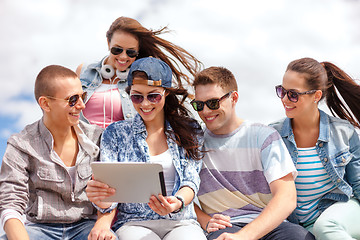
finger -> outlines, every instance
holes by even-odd
[[[213,217],[215,219],[219,219],[227,221],[230,221],[230,216],[225,215],[221,214],[214,214]]]
[[[215,223],[222,226],[231,227],[232,225],[230,222],[222,220],[216,220]]]

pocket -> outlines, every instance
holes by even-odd
[[[350,152],[346,151],[347,152],[342,152],[338,154],[334,157],[334,161],[333,162],[336,167],[343,167],[347,165],[349,163],[353,156]]]
[[[78,165],[77,170],[79,178],[83,180],[90,179],[92,174],[91,165],[90,167],[91,158],[90,156],[86,156],[84,160]]]
[[[342,152],[338,154],[333,158],[332,163],[334,164],[334,168],[341,178],[343,178],[345,174],[345,168],[348,163],[349,163],[353,156],[350,152],[346,151],[347,152]]]
[[[58,170],[51,168],[39,167],[38,172],[37,170],[37,175],[39,178],[41,180],[47,182],[45,181],[51,182],[60,183],[64,182],[64,177],[65,179],[64,172],[59,169]]]

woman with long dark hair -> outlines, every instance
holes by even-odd
[[[295,181],[297,190],[297,207],[293,215],[293,219],[315,234],[316,239],[360,239],[360,233],[359,223],[360,219],[360,140],[355,128],[359,128],[360,112],[360,86],[347,74],[335,65],[329,62],[319,62],[311,58],[303,58],[291,62],[287,68],[281,85],[276,86],[276,92],[284,106],[287,118],[270,125],[277,129],[285,142],[298,171],[298,176]],[[338,117],[333,117],[318,109],[318,102],[325,98],[331,113]]]
[[[112,204],[101,201],[106,197],[114,193],[113,189],[93,179],[88,183],[87,192],[88,197],[104,215],[101,215],[92,232],[89,239],[96,239],[100,234],[110,235],[110,225],[115,208],[117,208],[117,219],[112,228],[120,239],[132,240],[141,239],[184,239],[184,233],[187,239],[206,239],[201,228],[197,222],[192,200],[198,191],[200,180],[198,173],[200,171],[202,154],[200,150],[201,128],[197,122],[189,116],[188,110],[183,106],[183,100],[187,95],[187,90],[178,87],[172,88],[172,80],[171,68],[164,62],[158,59],[150,57],[137,60],[132,64],[129,72],[128,83],[129,87],[127,90],[138,114],[132,119],[117,122],[110,125],[105,129],[101,142],[101,160],[107,162],[153,162],[160,163],[163,167],[167,196],[160,195],[150,197],[148,204],[138,203],[118,203]],[[106,213],[110,213],[110,218],[106,217]]]
[[[201,62],[184,49],[158,36],[161,34],[169,32],[168,28],[164,27],[158,30],[150,30],[142,26],[139,22],[134,19],[126,17],[119,17],[110,26],[106,34],[109,54],[99,61],[88,65],[80,64],[76,71],[82,83],[83,90],[87,92],[88,99],[85,103],[86,107],[83,112],[82,119],[93,124],[96,124],[104,128],[113,122],[131,118],[136,114],[128,95],[125,91],[127,84],[127,77],[131,64],[137,59],[152,56],[160,59],[166,63],[171,69],[176,85],[181,88],[190,82],[190,76],[194,76],[196,72],[200,70]]]

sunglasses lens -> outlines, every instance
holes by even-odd
[[[123,51],[123,49],[118,47],[112,47],[110,51],[113,55],[118,55],[122,53]]]
[[[87,92],[84,92],[81,96],[83,103],[84,101],[84,104],[87,99]]]
[[[127,53],[128,57],[133,58],[137,56],[138,54],[138,52],[134,50],[130,49],[127,49],[129,50],[126,50],[126,55]]]
[[[220,107],[219,103],[219,99],[210,99],[212,100],[207,100],[206,103],[207,107],[212,110],[215,110],[219,108]]]
[[[297,92],[290,90],[288,92],[288,96],[289,100],[293,102],[297,102],[298,100],[298,96],[299,96]]]
[[[195,111],[202,111],[204,107],[204,103],[200,101],[192,101],[191,104]]]
[[[133,103],[138,104],[140,104],[144,99],[145,98],[141,95],[135,94],[133,95],[130,96],[130,97]]]
[[[282,86],[276,86],[276,93],[278,97],[282,99],[285,95],[286,93],[284,89],[283,90]]]
[[[161,100],[162,96],[161,94],[157,93],[151,93],[153,94],[148,94],[147,97],[148,100],[153,103],[157,103]]]
[[[70,108],[71,107],[75,106],[77,102],[79,99],[79,95],[75,95],[71,96],[68,100]]]

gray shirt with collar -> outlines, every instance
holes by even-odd
[[[103,130],[99,127],[81,122],[74,128],[78,138],[79,146],[79,150],[75,164],[76,170],[75,181],[73,185],[71,177],[66,167],[54,150],[53,147],[53,138],[50,132],[44,124],[42,118],[36,122],[27,126],[20,133],[12,135],[8,140],[5,154],[3,158],[0,173],[0,214],[3,219],[4,211],[13,210],[21,214],[25,214],[27,219],[32,222],[41,223],[70,223],[89,218],[96,218],[96,212],[87,197],[85,191],[86,186],[92,174],[90,163],[98,160],[99,154],[99,147],[100,136]]]

